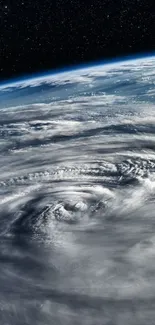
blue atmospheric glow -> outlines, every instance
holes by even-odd
[[[22,76],[24,77],[21,76],[17,78],[10,79],[6,81],[0,82],[0,86],[6,86],[4,85],[14,84],[18,82],[23,82],[27,80],[30,80],[39,78],[58,74],[66,72],[78,70],[82,69],[89,68],[96,66],[101,66],[109,64],[115,64],[120,62],[131,61],[138,59],[145,58],[149,57],[147,58],[155,57],[155,53],[153,50],[152,52],[148,52],[140,54],[129,55],[121,57],[116,57],[112,59],[107,59],[96,61],[92,61],[92,62],[75,65],[70,66],[68,67],[64,67],[57,69],[48,70],[44,71],[41,73],[35,73]]]

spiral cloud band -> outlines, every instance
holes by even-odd
[[[155,217],[155,58],[151,57],[107,65],[91,67],[44,77],[24,80],[0,86],[0,301],[0,324],[27,325],[82,324],[95,325],[141,325],[152,324],[155,316],[155,235],[154,231]]]

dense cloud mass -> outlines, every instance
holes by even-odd
[[[103,66],[99,66],[0,86],[0,261],[0,323],[6,325],[48,325],[52,324],[77,325],[85,324],[92,325],[144,325],[153,323],[155,315],[155,236],[154,232],[155,216],[155,103],[155,57]]]

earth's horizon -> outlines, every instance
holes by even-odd
[[[35,72],[20,76],[3,80],[0,81],[0,88],[2,88],[11,85],[15,86],[16,84],[20,83],[24,83],[24,81],[33,81],[37,79],[39,79],[56,76],[60,76],[67,73],[78,72],[76,71],[87,70],[92,68],[105,67],[115,65],[121,65],[130,61],[143,61],[147,59],[150,59],[155,57],[155,52],[147,52],[149,53],[134,54],[122,56],[118,56],[113,58],[107,59],[101,59],[97,61],[92,61],[88,63],[74,64],[70,66],[64,66],[60,68],[51,69],[39,72]]]

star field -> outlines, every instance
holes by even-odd
[[[31,73],[42,70],[55,68],[67,65],[113,57],[126,54],[155,50],[155,38],[154,34],[155,26],[155,4],[152,2],[136,0],[124,0],[120,1],[112,0],[91,0],[88,2],[81,0],[74,1],[72,0],[30,0],[17,0],[13,2],[9,0],[4,0],[0,7],[0,28],[1,32],[0,43],[0,78],[2,79],[26,73]]]

